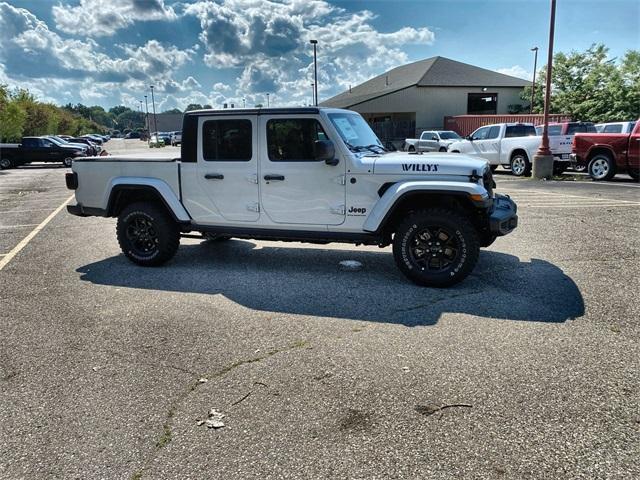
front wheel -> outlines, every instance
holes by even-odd
[[[406,277],[418,285],[438,288],[451,286],[463,280],[473,269],[478,259],[480,247],[476,230],[468,219],[458,212],[449,209],[433,208],[412,213],[399,225],[393,239],[393,254],[398,267]]]
[[[517,153],[512,156],[510,164],[511,168],[512,174],[519,177],[525,176],[529,176],[531,173],[531,165],[526,155],[522,153]]]
[[[177,225],[169,215],[159,206],[150,202],[138,202],[127,206],[118,217],[117,226],[117,238],[123,253],[133,262],[142,266],[158,266],[171,259],[175,254],[179,246],[180,233]]]
[[[64,167],[70,167],[72,166],[73,158],[69,157],[68,157],[63,160]]]
[[[8,169],[12,167],[13,166],[13,162],[9,159],[7,158],[3,158],[1,159],[0,160],[0,169]]]
[[[447,148],[445,147],[440,147],[439,150],[439,152],[443,153],[447,152]]]

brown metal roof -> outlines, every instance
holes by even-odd
[[[440,86],[481,87],[523,87],[529,85],[529,81],[449,59],[444,57],[437,56],[397,67],[352,88],[351,92],[347,91],[333,97],[321,103],[321,106],[345,108],[407,88],[415,86],[426,87]]]

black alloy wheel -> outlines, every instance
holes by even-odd
[[[163,264],[174,256],[179,246],[180,232],[177,224],[166,212],[161,206],[150,202],[139,202],[127,206],[118,217],[116,233],[122,252],[133,262],[143,266],[157,266]]]
[[[393,240],[393,252],[396,263],[405,276],[418,285],[434,287],[446,287],[460,282],[473,270],[479,255],[480,243],[476,229],[464,213],[456,210],[441,208],[432,208],[409,214],[396,230]]]

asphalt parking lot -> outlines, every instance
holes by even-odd
[[[113,219],[72,217],[62,209],[71,194],[64,186],[65,167],[33,165],[0,173],[0,478],[203,478],[240,479],[367,478],[627,479],[640,477],[640,304],[640,188],[624,178],[604,185],[586,181],[539,182],[497,174],[498,192],[510,194],[519,204],[520,228],[482,252],[475,272],[463,283],[446,291],[412,286],[396,269],[389,249],[237,240],[216,244],[185,239],[175,259],[158,270],[136,267],[119,254]],[[224,413],[224,428],[210,429],[200,423],[212,408]],[[350,259],[363,263],[361,271],[341,271],[338,262]]]

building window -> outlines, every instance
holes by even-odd
[[[468,93],[468,99],[467,114],[472,115],[491,115],[497,113],[497,93]]]

